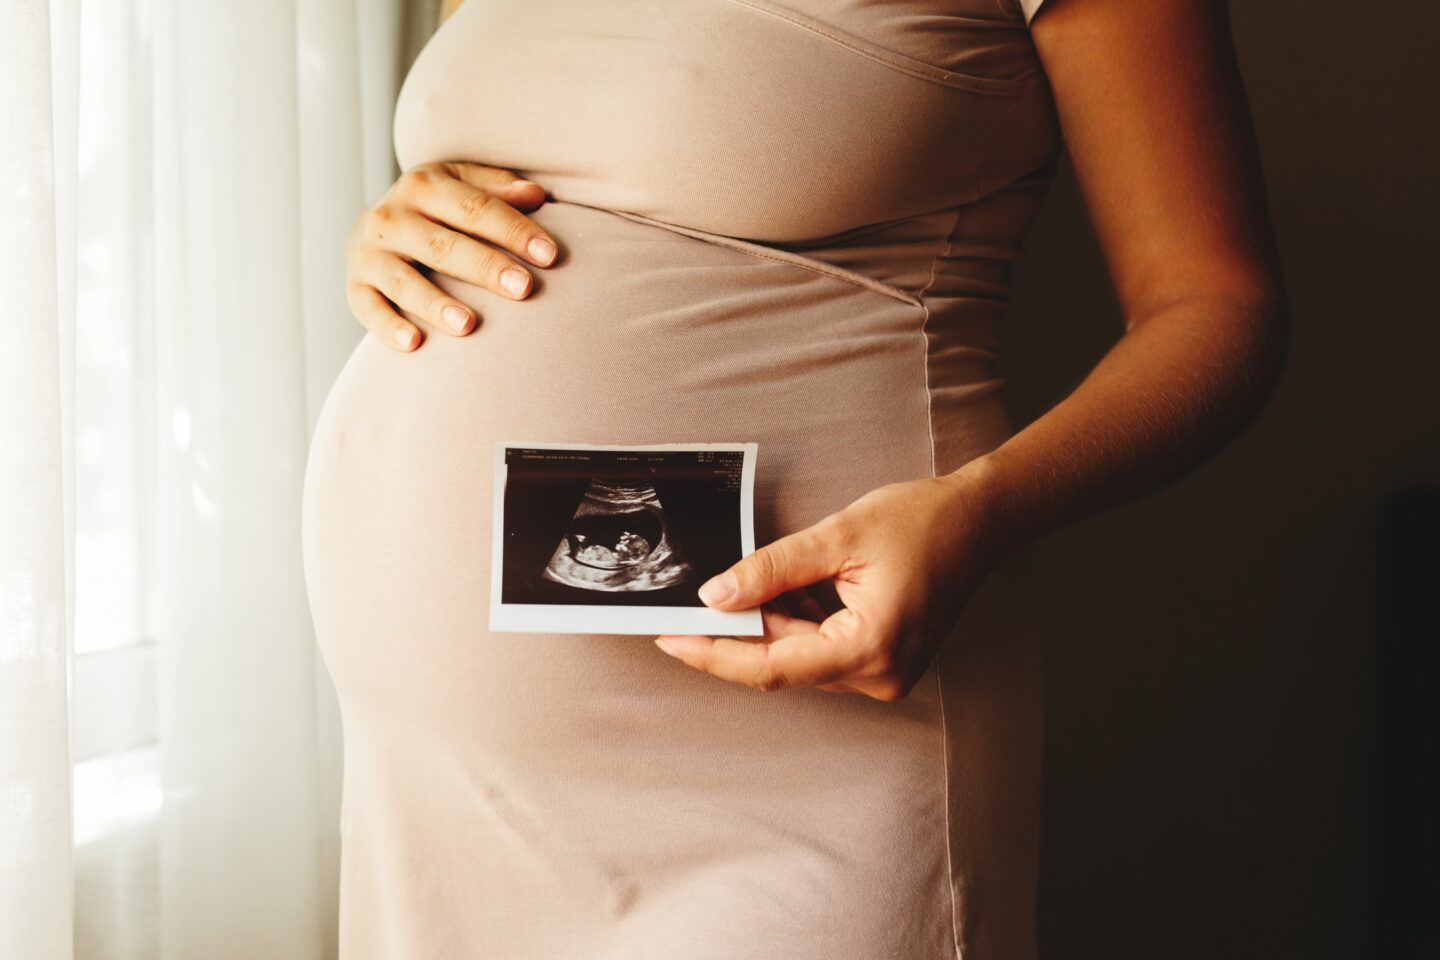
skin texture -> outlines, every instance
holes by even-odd
[[[1283,296],[1258,159],[1223,2],[1208,0],[1047,0],[1030,29],[1052,87],[1068,150],[1122,308],[1126,332],[1074,392],[1002,446],[951,474],[880,487],[816,524],[758,549],[701,588],[701,600],[720,610],[762,607],[764,638],[660,636],[656,645],[695,669],[766,691],[806,685],[893,702],[909,694],[979,583],[1007,556],[1061,526],[1152,491],[1193,469],[1254,419],[1279,375],[1287,332]],[[393,302],[430,318],[451,304],[409,261],[451,273],[434,251],[456,252],[498,293],[499,253],[482,257],[479,246],[520,253],[527,237],[544,233],[519,212],[471,198],[471,215],[437,216],[437,189],[458,196],[450,179],[528,210],[545,201],[540,186],[508,186],[514,175],[472,164],[443,164],[420,182],[406,183],[361,217],[349,245],[352,309],[400,350],[418,346],[419,331],[395,314]],[[829,579],[843,607],[828,616],[804,588]],[[438,220],[471,237],[433,240],[414,219]],[[447,17],[460,3],[446,0]]]

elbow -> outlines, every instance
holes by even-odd
[[[1192,358],[1193,385],[1206,399],[1217,431],[1233,437],[1257,419],[1275,394],[1288,365],[1291,334],[1290,312],[1284,285],[1278,274],[1253,270],[1212,276],[1181,294],[1163,298],[1150,309],[1127,313],[1127,334],[1160,319]]]
[[[1217,302],[1212,317],[1228,319],[1212,328],[1216,345],[1223,343],[1214,356],[1219,365],[1215,369],[1217,426],[1222,434],[1222,444],[1249,429],[1267,408],[1282,381],[1289,362],[1291,329],[1288,301],[1279,280],[1225,295],[1223,306]]]

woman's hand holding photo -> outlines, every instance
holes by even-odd
[[[815,524],[757,549],[701,588],[701,599],[718,610],[742,610],[762,604],[765,638],[744,639],[721,636],[661,635],[656,644],[688,665],[721,678],[767,691],[809,685],[833,692],[859,693],[888,703],[902,698],[913,688],[978,584],[998,561],[1003,541],[987,520],[997,514],[982,504],[983,486],[962,472],[881,486]],[[829,616],[802,588],[829,578],[845,607]],[[778,597],[787,609],[814,619],[791,615],[770,605]]]
[[[345,246],[348,306],[364,326],[384,343],[403,351],[413,350],[423,339],[421,331],[400,314],[403,309],[454,335],[464,336],[474,329],[477,319],[471,307],[446,294],[423,273],[426,268],[515,300],[525,299],[534,285],[530,272],[508,252],[541,267],[551,266],[558,252],[554,239],[522,212],[536,209],[547,200],[544,188],[509,171],[468,162],[434,162],[417,165],[403,173],[381,199],[358,217]]]

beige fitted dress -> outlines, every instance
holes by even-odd
[[[403,85],[393,132],[401,165],[462,158],[513,169],[545,186],[553,198],[533,215],[562,245],[561,259],[521,303],[442,277],[483,319],[465,339],[434,331],[412,355],[363,338],[332,388],[313,439],[304,495],[304,562],[318,640],[340,696],[344,733],[340,942],[343,960],[881,960],[1022,960],[1034,954],[1041,718],[1039,645],[1022,620],[1034,597],[1015,567],[988,580],[913,692],[896,703],[811,689],[762,692],[694,671],[639,635],[498,633],[488,630],[494,442],[617,443],[758,442],[754,511],[758,544],[807,526],[879,485],[952,471],[1009,435],[994,358],[1014,257],[1053,172],[1059,141],[1052,100],[1028,33],[1031,0],[470,0],[434,36]]]

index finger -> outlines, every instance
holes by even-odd
[[[521,178],[511,170],[484,165],[468,161],[452,161],[443,164],[444,168],[458,179],[477,189],[490,193],[503,196],[506,201],[528,210],[542,205],[548,197],[544,188],[535,182]]]
[[[435,184],[432,190],[418,195],[414,201],[417,210],[432,220],[438,221],[471,236],[491,241],[506,250],[528,259],[537,266],[550,266],[559,250],[552,237],[529,217],[503,198],[456,179],[444,179]]]

